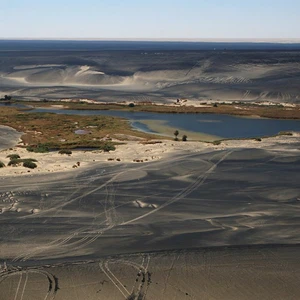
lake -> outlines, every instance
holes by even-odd
[[[140,112],[119,111],[113,110],[68,110],[58,109],[39,108],[30,111],[33,112],[48,112],[59,114],[86,115],[100,115],[120,117],[128,119],[134,129],[150,133],[156,133],[168,136],[172,136],[175,130],[179,130],[180,134],[184,134],[188,135],[189,139],[201,139],[201,135],[203,140],[219,139],[242,138],[249,138],[275,135],[282,131],[300,131],[300,120],[267,119],[261,118],[255,118],[241,117],[218,114],[180,114],[162,113]]]

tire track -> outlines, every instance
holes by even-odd
[[[20,300],[22,300],[25,292],[30,272],[31,273],[38,274],[42,276],[47,277],[46,278],[48,282],[48,290],[43,300],[47,300],[49,296],[50,296],[49,300],[53,300],[58,290],[58,280],[50,273],[44,270],[32,269],[28,268],[30,269],[24,270],[15,270],[7,271],[7,272],[0,275],[0,285],[7,279],[13,276],[20,275],[19,283],[18,284],[15,295],[14,300],[17,300],[22,280],[24,274],[26,275],[24,285],[21,293],[21,297]]]
[[[214,164],[209,170],[205,172],[208,175],[204,178],[203,175],[199,176],[197,180],[187,188],[168,201],[157,208],[136,218],[123,222],[118,222],[118,217],[115,209],[131,202],[115,206],[114,198],[110,194],[105,201],[105,211],[97,215],[96,217],[105,214],[108,219],[108,227],[100,230],[96,235],[92,234],[89,234],[74,242],[68,243],[79,234],[87,230],[95,230],[94,225],[76,230],[66,237],[57,239],[51,242],[47,245],[34,250],[29,251],[26,255],[23,254],[18,256],[13,259],[14,262],[20,260],[25,261],[33,257],[37,254],[39,254],[57,247],[76,247],[76,249],[80,249],[89,245],[99,238],[105,232],[117,226],[130,224],[151,214],[183,198],[194,190],[203,183],[209,174],[218,165]],[[91,194],[105,187],[107,190],[111,185],[113,189],[113,182],[117,180],[117,178],[127,172],[127,170],[117,173],[107,181],[98,187],[94,188],[79,196],[72,199],[66,203],[56,206],[57,210],[65,206]],[[176,157],[169,160],[169,163],[184,161],[185,157],[193,156],[195,154],[189,154],[182,157]],[[131,169],[133,170],[137,170],[145,168],[147,166],[143,166],[136,168]],[[228,152],[217,164],[221,162],[229,154]],[[107,204],[111,205],[107,210],[106,206]],[[75,246],[83,242],[82,246]],[[162,164],[158,162],[153,166]],[[201,160],[208,164],[209,162]],[[103,222],[97,225],[103,225]],[[72,193],[73,196],[77,191]],[[113,190],[114,195],[115,195],[115,190]],[[54,207],[50,210],[56,209]]]
[[[103,272],[113,284],[120,292],[124,297],[126,299],[127,299],[126,290],[124,293],[124,290],[120,287],[118,285],[110,276],[106,271],[104,266],[102,261],[100,264],[99,262],[99,266]]]
[[[23,275],[23,272],[22,274],[21,272],[20,277],[17,287],[16,292],[14,299],[15,300],[16,300],[18,295],[21,283]]]
[[[173,203],[178,201],[185,197],[195,190],[203,184],[211,173],[216,169],[218,165],[228,157],[233,151],[227,151],[227,153],[215,164],[211,167],[203,174],[198,177],[195,182],[190,185],[182,191],[165,203],[145,214],[130,220],[122,223],[119,225],[127,225],[144,218],[168,206]]]
[[[23,300],[23,298],[25,291],[28,279],[28,272],[26,272],[26,276],[24,284],[22,291],[20,300]]]

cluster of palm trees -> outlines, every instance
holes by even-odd
[[[179,133],[178,129],[177,131],[176,129],[174,133],[175,138],[174,139],[175,141],[179,141],[178,137]],[[182,141],[187,141],[187,135],[183,135],[182,137]]]
[[[13,98],[12,97],[8,95],[5,95],[3,99],[2,97],[0,100],[9,101]]]

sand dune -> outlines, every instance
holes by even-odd
[[[0,298],[4,300],[18,300],[125,299],[129,300],[210,299],[225,300],[300,299],[299,264],[300,224],[298,214],[300,199],[299,179],[300,157],[300,134],[252,140],[227,140],[215,145],[209,143],[164,141],[152,145],[129,138],[113,152],[89,151],[73,151],[71,156],[61,155],[56,152],[37,154],[15,146],[19,141],[20,133],[2,126],[0,130],[0,161],[8,163],[8,155],[17,153],[23,158],[37,158],[37,169],[30,170],[21,166],[0,168]],[[204,102],[239,100],[300,103],[300,57],[297,51],[153,51],[56,51],[47,49],[43,51],[0,51],[0,93],[23,99],[90,99],[104,101],[149,101],[159,103],[173,103],[178,98],[187,99],[186,105],[195,105]]]
[[[0,92],[26,99],[38,99],[42,98],[57,99],[75,97],[106,101],[142,101],[165,102],[169,99],[175,100],[181,98],[199,101],[220,101],[233,100],[290,102],[299,103],[300,95],[299,87],[300,63],[298,52],[262,51],[247,52],[231,51],[226,52],[204,51],[163,52],[159,55],[155,52],[144,53],[139,51],[115,52],[109,52],[103,51],[90,53],[86,52],[74,52],[46,53],[42,54],[33,51],[24,53],[17,58],[15,53],[6,53],[0,57],[1,66],[0,71]]]
[[[251,141],[225,141],[218,145],[195,142],[179,143],[168,141],[158,144],[144,145],[137,141],[118,146],[117,152],[108,153],[75,151],[70,157],[54,153],[29,155],[38,159],[38,168],[29,173],[22,167],[0,169],[1,244],[0,249],[0,293],[3,300],[18,299],[28,300],[35,299],[96,299],[218,299],[223,300],[286,299],[299,296],[299,219],[295,214],[299,206],[299,133],[292,136],[282,136],[265,139],[261,142]],[[20,153],[23,158],[28,155],[14,150],[0,151],[0,159],[4,160],[9,153]],[[78,159],[82,164],[77,168],[71,167]],[[143,159],[144,163],[133,162],[135,158]]]

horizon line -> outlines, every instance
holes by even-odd
[[[240,43],[296,43],[300,43],[300,38],[83,38],[77,37],[71,38],[65,37],[61,38],[55,37],[0,37],[0,41],[6,40],[13,41],[11,40],[22,41],[116,41],[116,42],[120,41],[135,42],[133,41],[155,42],[192,42],[190,43],[197,42],[214,42],[219,43],[228,42],[235,43],[233,42]]]

